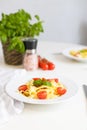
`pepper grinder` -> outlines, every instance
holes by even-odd
[[[36,70],[38,67],[38,57],[36,52],[37,44],[37,39],[33,38],[29,38],[24,40],[23,41],[25,47],[25,51],[26,49],[23,61],[23,66],[27,71],[32,70]]]

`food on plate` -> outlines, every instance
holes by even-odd
[[[55,64],[54,63],[50,61],[45,58],[41,58],[41,56],[38,56],[38,63],[40,68],[44,70],[54,70],[55,68]]]
[[[72,50],[70,51],[70,55],[81,58],[87,58],[87,48],[83,48],[85,49],[81,49],[76,51],[77,50]]]
[[[53,79],[49,78],[51,79],[43,78],[32,78],[32,79],[18,87],[18,92],[27,97],[34,99],[52,99],[57,97],[60,96],[64,95],[67,91],[66,87],[60,82],[58,78],[51,78]]]

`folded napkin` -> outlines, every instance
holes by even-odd
[[[24,103],[19,101],[12,98],[6,94],[4,88],[7,83],[10,79],[10,78],[13,74],[15,70],[11,69],[6,69],[6,70],[2,68],[0,68],[0,125],[4,123],[10,119],[11,119],[11,117],[22,112],[24,107]]]

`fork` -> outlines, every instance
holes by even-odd
[[[83,87],[86,99],[87,99],[87,85],[85,84],[83,84]]]

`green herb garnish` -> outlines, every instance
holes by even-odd
[[[40,79],[36,79],[38,80],[34,80],[33,85],[37,87],[42,86],[40,85],[52,86],[51,82],[46,80]]]
[[[52,85],[50,81],[43,81],[43,85],[49,86],[53,86]]]
[[[37,79],[39,80],[34,80],[33,85],[37,87],[42,85],[43,83],[41,79]]]

